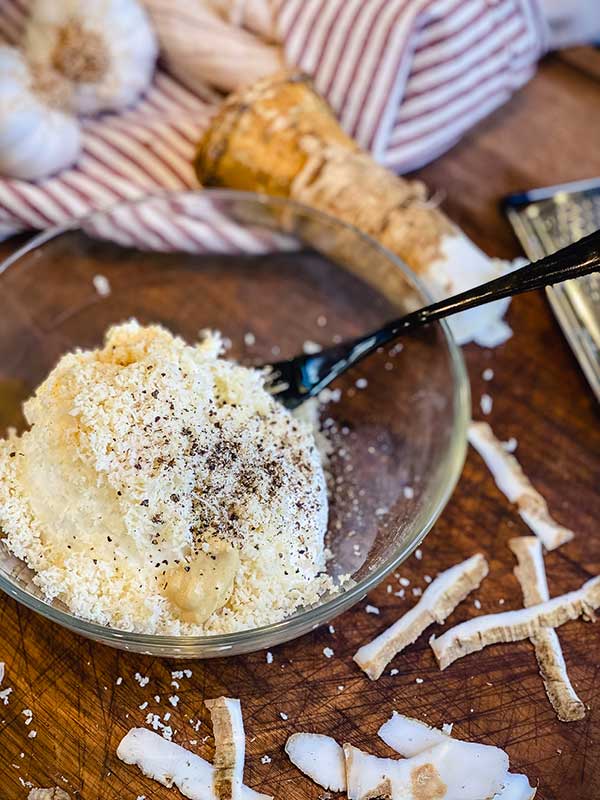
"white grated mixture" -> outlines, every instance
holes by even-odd
[[[221,358],[221,338],[209,332],[200,344],[191,347],[159,326],[143,327],[134,321],[109,329],[103,349],[66,354],[23,409],[32,429],[0,443],[0,523],[8,548],[36,572],[35,581],[48,599],[59,597],[75,614],[105,625],[147,633],[192,634],[231,632],[276,622],[335,587],[326,573],[324,540],[328,507],[322,461],[309,423],[296,419],[264,390],[262,374]]]

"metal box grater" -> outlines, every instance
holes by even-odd
[[[579,182],[539,189],[508,196],[503,203],[504,209],[529,259],[536,260],[582,238],[586,235],[600,229],[600,179]],[[600,401],[600,272],[562,283],[546,289],[549,302],[598,400]]]

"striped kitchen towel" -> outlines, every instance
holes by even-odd
[[[196,144],[224,90],[270,70],[281,61],[307,71],[338,114],[344,128],[385,165],[401,172],[416,168],[447,150],[475,123],[498,106],[529,79],[546,45],[546,31],[538,0],[254,0],[207,0],[203,3],[178,0],[144,0],[157,32],[165,65],[158,68],[152,85],[135,106],[119,114],[105,114],[83,120],[83,150],[77,166],[37,182],[0,178],[0,239],[22,229],[47,227],[127,199],[155,191],[188,189],[198,186],[191,164]],[[18,46],[28,11],[28,0],[0,0],[0,40]],[[226,37],[234,25],[246,44],[235,51],[245,58],[229,58],[215,36]],[[209,80],[217,62],[228,67],[224,80]],[[215,34],[205,26],[207,6],[215,15]],[[158,223],[147,220],[148,231]],[[232,36],[233,47],[240,40]]]

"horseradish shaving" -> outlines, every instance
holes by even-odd
[[[478,452],[485,462],[493,476],[497,486],[509,501],[517,505],[520,516],[536,536],[538,536],[548,550],[552,550],[571,540],[574,535],[572,531],[556,523],[550,515],[546,501],[532,485],[517,460],[494,435],[490,426],[482,422],[472,422],[469,427],[468,436],[469,442]]]
[[[431,636],[430,644],[442,670],[461,657],[480,650],[491,644],[512,642],[535,637],[541,629],[548,627],[554,628],[580,616],[594,621],[594,612],[600,605],[600,575],[584,583],[578,590],[523,609],[475,617],[450,629],[439,637]]]
[[[477,588],[488,573],[488,565],[482,554],[477,554],[440,574],[427,588],[416,605],[395,623],[368,644],[360,648],[354,656],[354,660],[372,680],[378,679],[394,656],[416,640],[425,629],[435,622],[442,623],[467,596],[470,592]]]
[[[585,705],[577,695],[569,678],[558,635],[553,628],[545,627],[540,629],[532,639],[540,671],[548,697],[560,720],[566,722],[582,719],[585,715]],[[519,564],[513,569],[522,589],[525,608],[550,600],[545,570],[541,541],[535,537],[517,537],[510,540],[509,545]]]

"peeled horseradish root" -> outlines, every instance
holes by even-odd
[[[199,180],[206,186],[220,186],[289,198],[338,218],[372,237],[402,259],[418,275],[436,299],[446,297],[499,276],[507,270],[507,264],[487,257],[428,199],[426,187],[420,182],[406,180],[381,167],[342,130],[326,101],[317,94],[308,78],[298,73],[278,73],[228,96],[199,143],[195,166]],[[510,300],[504,300],[453,316],[451,327],[460,344],[473,340],[485,346],[494,346],[506,340],[511,332],[502,319]],[[328,252],[352,265],[353,247],[344,241],[344,232],[339,232],[335,242],[324,243]],[[304,237],[320,247],[310,230],[303,230]]]

